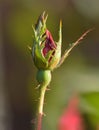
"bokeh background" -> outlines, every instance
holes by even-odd
[[[69,44],[75,41],[87,30],[94,27],[96,29],[89,34],[88,34],[81,44],[75,48],[62,66],[62,67],[54,71],[52,81],[49,87],[51,90],[46,93],[45,103],[44,108],[44,112],[46,113],[46,117],[43,118],[43,130],[56,130],[57,128],[58,121],[63,110],[65,106],[66,107],[69,100],[72,95],[75,94],[79,95],[80,104],[79,104],[83,119],[85,120],[86,129],[96,130],[99,123],[99,1],[97,0],[34,0],[1,0],[0,3],[0,130],[31,130],[35,126],[31,122],[32,119],[35,119],[36,106],[37,106],[38,93],[35,89],[37,83],[35,78],[37,69],[35,67],[33,63],[31,55],[27,47],[29,44],[31,47],[33,41],[32,36],[33,34],[32,27],[36,22],[38,16],[45,10],[49,15],[47,23],[47,28],[51,31],[54,38],[57,42],[58,36],[59,20],[62,19],[63,23],[63,33],[62,54]]]

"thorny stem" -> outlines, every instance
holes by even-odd
[[[37,114],[36,125],[35,123],[36,127],[35,125],[35,130],[41,130],[42,124],[43,108],[44,104],[44,99],[47,86],[43,85],[41,86],[40,87],[39,96],[38,109]]]

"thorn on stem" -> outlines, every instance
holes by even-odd
[[[40,88],[40,84],[38,84],[36,88],[35,86],[35,89],[39,89]]]
[[[44,113],[41,115],[46,116],[46,114]]]
[[[48,91],[52,89],[46,88],[46,91]]]
[[[31,51],[32,51],[32,48],[29,46],[26,47]]]

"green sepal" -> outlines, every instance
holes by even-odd
[[[48,64],[48,62],[46,62],[46,58],[45,60],[44,55],[43,57],[41,51],[42,51],[39,45],[37,43],[34,47],[34,54],[33,59],[34,57],[34,62],[38,69],[43,69],[47,68]]]

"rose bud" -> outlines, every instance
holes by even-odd
[[[33,43],[32,54],[34,63],[36,67],[40,70],[52,70],[57,67],[58,64],[60,60],[61,56],[61,41],[62,43],[61,36],[62,38],[61,29],[61,23],[60,21],[59,37],[59,41],[57,42],[54,41],[52,35],[48,29],[47,29],[46,25],[47,15],[45,18],[45,11],[44,13],[39,16],[41,17],[39,17],[36,25],[34,29],[33,27],[34,35],[33,41],[34,45]]]
[[[47,30],[46,23],[47,17],[48,15],[45,16],[45,12],[43,12],[39,17],[35,26],[35,28],[33,27],[34,36],[33,37],[33,45],[32,50],[29,46],[29,48],[32,52],[32,55],[35,66],[38,68],[37,79],[40,84],[42,83],[44,84],[48,84],[50,83],[47,83],[51,81],[51,76],[48,75],[51,75],[51,71],[55,69],[56,68],[60,67],[68,56],[74,47],[78,45],[90,31],[94,30],[92,29],[90,29],[85,32],[76,42],[74,42],[71,44],[69,46],[65,51],[62,57],[61,56],[61,52],[62,36],[62,29],[61,31],[62,26],[62,22],[60,20],[59,37],[59,41],[57,42],[54,41],[52,35],[48,29]],[[47,82],[47,77],[50,77],[50,78]]]

